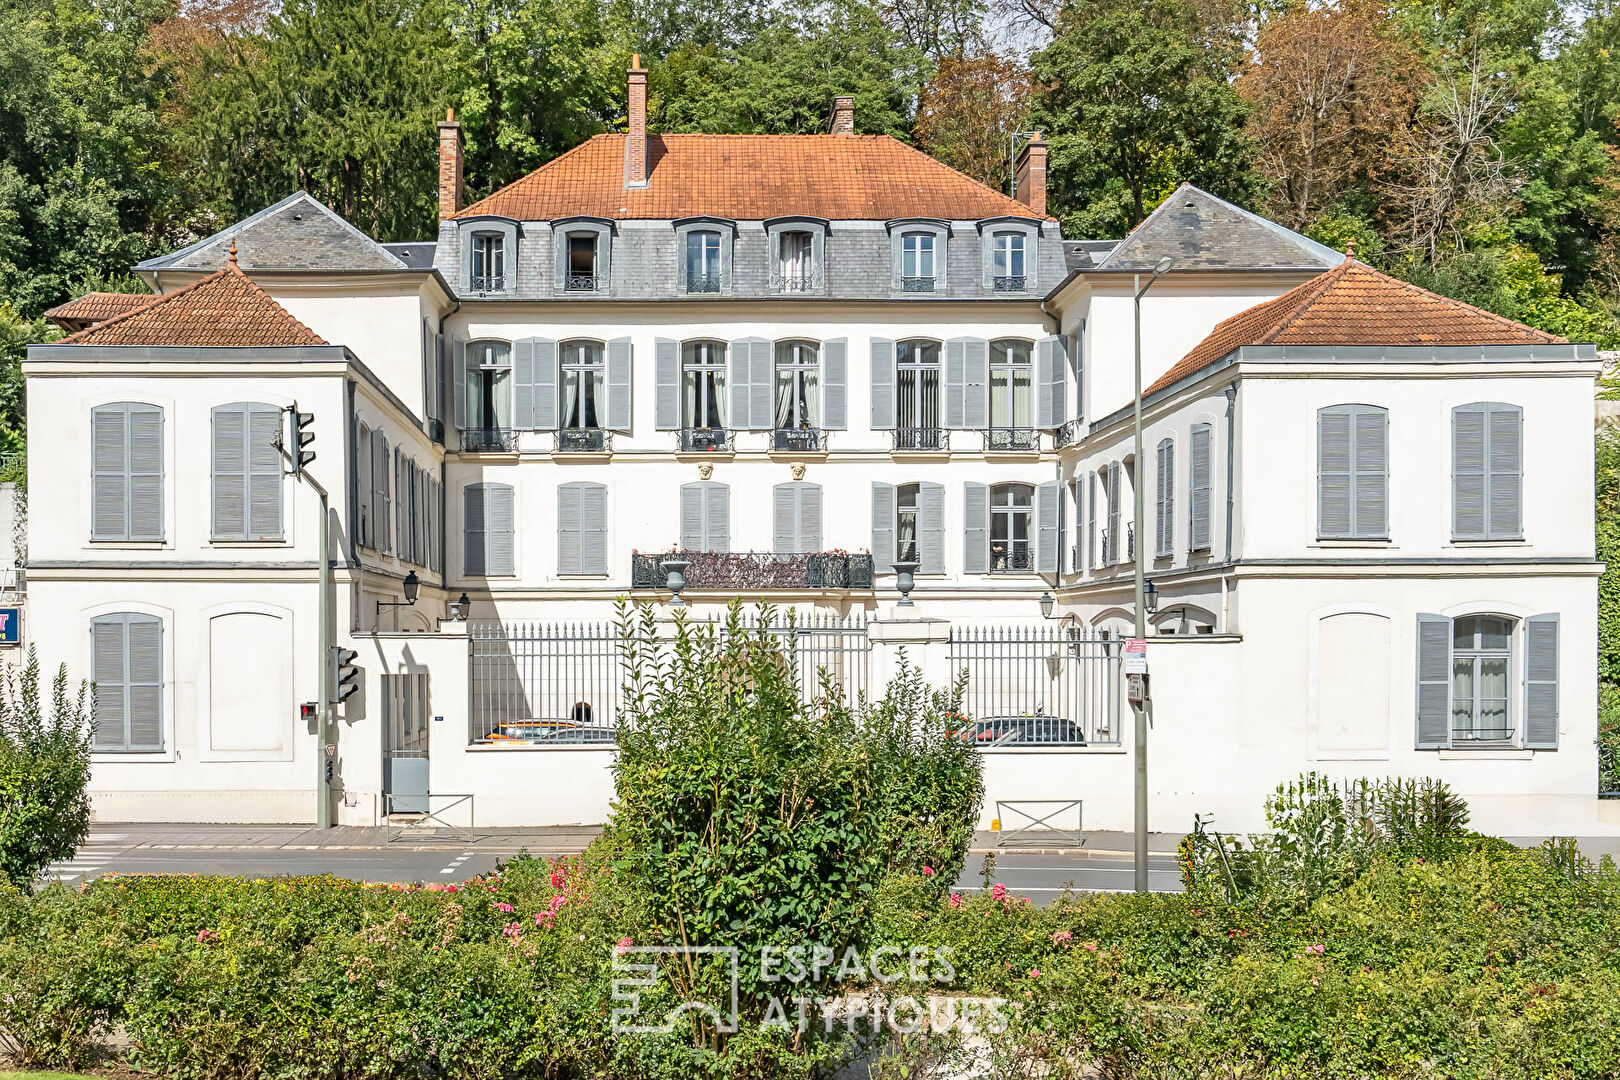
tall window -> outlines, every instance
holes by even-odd
[[[907,484],[897,488],[896,517],[896,562],[919,562],[918,547],[918,511],[920,484]]]
[[[597,277],[598,255],[597,249],[598,237],[593,233],[575,233],[567,235],[567,266],[566,287],[567,291],[595,291],[598,287]]]
[[[96,713],[93,747],[95,751],[161,751],[163,747],[162,701],[163,673],[162,622],[155,616],[137,613],[114,613],[96,617],[91,623],[92,677],[96,685]]]
[[[1513,623],[1510,619],[1491,616],[1474,616],[1455,620],[1453,624],[1452,662],[1452,738],[1459,741],[1506,740],[1512,736],[1509,707]]]
[[[710,293],[719,292],[721,287],[721,238],[717,232],[689,232],[686,236],[686,292],[691,293]]]
[[[1318,415],[1318,536],[1333,539],[1385,539],[1388,535],[1388,420],[1386,410],[1372,405],[1346,404],[1320,409]]]
[[[272,405],[239,403],[216,407],[212,413],[212,535],[215,540],[263,541],[283,538],[282,515],[283,462],[277,442],[285,416],[280,408]]]
[[[561,379],[561,428],[587,430],[601,427],[599,411],[605,395],[605,378],[603,348],[596,342],[576,341],[563,343],[560,347]]]
[[[716,430],[725,428],[725,381],[726,345],[719,342],[700,341],[685,343],[682,347],[683,405],[683,428],[699,430]]]
[[[786,291],[806,291],[813,287],[813,234],[806,231],[789,231],[781,233],[779,239],[777,275],[781,288]]]
[[[914,232],[904,234],[902,238],[902,287],[905,292],[933,292],[936,278],[935,265],[935,236],[931,233]]]
[[[1033,488],[1023,484],[1004,484],[992,487],[990,511],[990,571],[995,572],[1026,571],[1033,569]]]
[[[902,341],[897,344],[897,446],[901,449],[938,449],[941,444],[940,391],[940,347],[938,343],[925,341]]]
[[[504,236],[498,233],[475,233],[472,238],[473,248],[472,252],[471,287],[476,292],[496,292],[505,290],[505,257]]]
[[[995,235],[993,247],[993,283],[996,291],[1022,291],[1026,285],[1025,248],[1025,234],[1018,232],[1000,232]]]
[[[779,430],[816,429],[819,425],[818,401],[819,397],[818,383],[820,366],[819,347],[812,342],[784,341],[775,345],[775,427]]]
[[[1459,406],[1452,411],[1453,537],[1460,540],[1514,540],[1522,536],[1522,409],[1510,404],[1484,402]]]
[[[992,341],[990,349],[990,423],[992,428],[1028,430],[1033,426],[1033,375],[1031,347],[1027,341]]]
[[[140,403],[119,403],[97,406],[92,413],[92,538],[96,540],[161,541],[164,532],[163,475],[164,412],[159,406]]]
[[[511,428],[511,345],[504,342],[483,341],[469,343],[466,348],[466,401],[467,425],[469,432],[504,430]]]

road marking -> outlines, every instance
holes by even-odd
[[[457,871],[461,865],[473,856],[474,852],[469,851],[464,853],[455,859],[446,867],[440,871],[440,875],[449,875]]]

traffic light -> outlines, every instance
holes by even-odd
[[[314,413],[300,412],[295,403],[289,410],[293,434],[291,452],[293,459],[294,472],[301,472],[316,459],[316,452],[310,448],[316,437],[313,429]]]
[[[333,653],[334,676],[333,680],[334,704],[342,704],[359,690],[359,670],[355,664],[358,657],[357,651],[334,646]]]

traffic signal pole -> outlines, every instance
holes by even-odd
[[[334,643],[333,577],[330,547],[330,504],[328,491],[309,473],[307,467],[317,456],[311,448],[315,438],[313,413],[301,412],[295,401],[287,410],[291,439],[284,439],[278,431],[277,438],[292,467],[289,474],[308,484],[319,496],[318,551],[318,702],[316,710],[316,740],[314,758],[317,827],[324,829],[333,826],[331,785],[328,779],[326,749],[333,734],[333,705],[336,698],[336,683]]]

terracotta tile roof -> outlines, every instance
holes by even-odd
[[[1381,273],[1351,258],[1338,266],[1276,298],[1240,312],[1219,323],[1207,337],[1147,389],[1150,393],[1172,384],[1216,362],[1241,347],[1255,345],[1448,346],[1566,344],[1564,339],[1440,295]]]
[[[141,306],[62,339],[62,344],[200,347],[285,347],[329,344],[292,316],[233,263],[171,294],[150,298]]]
[[[607,134],[594,137],[506,187],[462,210],[458,218],[486,214],[534,222],[578,215],[614,219],[670,219],[706,215],[736,220],[757,220],[800,214],[832,220],[885,220],[908,217],[972,220],[1003,216],[1041,218],[1022,203],[977,182],[889,136],[779,135],[651,135],[648,148],[650,175],[647,188],[627,190],[624,186],[624,134]]]
[[[76,331],[145,305],[153,299],[151,294],[92,292],[45,311],[44,317],[65,331]]]

